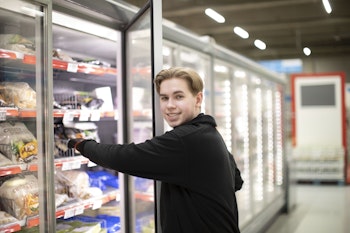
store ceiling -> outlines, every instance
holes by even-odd
[[[312,52],[310,57],[338,56],[350,55],[350,0],[329,0],[332,10],[330,14],[326,13],[321,0],[175,0],[163,0],[163,17],[200,35],[209,35],[219,44],[229,49],[254,60],[288,59],[295,58],[306,58],[302,51],[305,46],[310,48]],[[225,23],[219,24],[204,14],[204,10],[209,7],[221,14],[226,19]],[[250,35],[249,39],[242,39],[233,33],[233,26],[239,26],[246,30]],[[264,50],[259,50],[254,45],[254,39],[259,39],[265,42],[268,47]],[[145,0],[125,0],[131,4],[140,7],[144,4]]]

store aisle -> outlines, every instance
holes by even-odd
[[[295,187],[296,201],[296,207],[288,214],[283,214],[276,219],[265,233],[335,233],[350,233],[350,186],[326,185],[298,185]]]

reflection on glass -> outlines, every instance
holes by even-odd
[[[254,186],[255,190],[254,195],[255,195],[255,199],[260,201],[263,200],[264,196],[263,191],[264,176],[263,159],[263,143],[262,136],[263,138],[262,125],[262,94],[261,89],[262,88],[259,87],[255,88],[255,92],[253,94],[253,105],[255,106],[253,116],[254,118],[252,119],[256,125],[255,126],[256,131],[255,140],[255,150],[256,154],[255,161],[256,161],[255,165],[256,173],[254,174],[255,180]]]
[[[40,7],[25,1],[12,1],[0,1],[0,132],[0,210],[1,215],[0,226],[0,232],[13,232],[18,231],[22,228],[27,228],[39,229],[39,209],[47,213],[50,207],[43,205],[44,201],[42,194],[47,190],[42,179],[46,167],[44,167],[47,157],[43,141],[45,129],[41,126],[44,110],[41,104],[44,87],[36,88],[44,79],[48,69],[44,66],[41,58],[45,56],[41,48],[44,42],[40,33],[46,29],[39,21],[44,15]],[[38,220],[34,223],[27,223],[27,218]]]
[[[275,105],[275,113],[276,125],[275,129],[276,139],[275,143],[276,147],[276,163],[275,161],[276,170],[275,174],[276,184],[277,185],[281,186],[283,183],[283,156],[284,158],[283,149],[283,135],[282,128],[283,124],[282,113],[282,100],[283,96],[281,92],[281,90],[277,90],[274,95]]]
[[[186,48],[181,47],[180,51],[179,52],[180,56],[179,60],[175,61],[175,65],[192,68],[193,69],[198,73],[203,80],[205,89],[204,90],[204,95],[202,106],[202,112],[205,113],[209,113],[209,115],[212,110],[210,108],[210,104],[211,98],[208,98],[208,93],[210,93],[209,89],[210,87],[210,78],[209,80],[210,74],[209,58],[208,56],[197,51],[196,51]]]
[[[266,114],[265,112],[266,119],[266,123],[267,139],[267,176],[266,174],[267,180],[267,191],[271,193],[274,189],[274,171],[275,173],[274,166],[274,135],[273,114],[273,101],[272,90],[267,90],[266,93],[265,104],[266,102]]]
[[[229,65],[223,63],[223,62],[216,60],[215,62],[214,69],[215,73],[214,74],[215,79],[214,84],[214,91],[215,95],[214,102],[214,109],[215,113],[214,115],[218,126],[217,127],[223,138],[229,151],[232,152],[232,115],[231,108],[232,104],[231,99],[232,99],[231,94],[232,90],[231,89],[231,75],[229,72]]]
[[[132,141],[136,143],[144,141],[153,137],[152,118],[152,82],[153,78],[151,75],[151,42],[150,19],[149,12],[146,12],[132,27],[127,35],[127,39],[130,43],[128,47],[128,66],[127,68],[129,84],[132,91],[131,100],[131,119],[132,119],[130,132]],[[145,232],[154,232],[155,226],[154,220],[155,216],[154,211],[154,181],[137,177],[133,177],[133,184],[134,196],[132,214],[134,232],[138,233]]]

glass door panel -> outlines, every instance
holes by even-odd
[[[177,51],[177,56],[175,61],[175,65],[179,66],[188,67],[194,69],[200,76],[202,78],[205,85],[204,88],[204,97],[202,107],[202,112],[205,113],[211,114],[212,109],[211,106],[210,89],[211,91],[211,81],[214,79],[210,79],[211,75],[211,65],[209,56],[194,50],[184,47],[180,47],[179,51]]]
[[[150,11],[146,11],[128,31],[126,40],[128,44],[127,50],[128,58],[127,62],[128,80],[130,86],[131,96],[131,101],[125,104],[130,104],[132,113],[130,124],[130,140],[136,143],[142,142],[153,137],[152,92],[151,53],[151,40],[150,17]],[[144,179],[139,177],[131,177],[131,182],[132,216],[133,232],[141,233],[145,227],[154,229],[154,184],[153,180]]]
[[[116,66],[118,34],[116,30],[74,16],[54,6],[53,19],[53,86],[54,108],[53,114],[54,118],[54,148],[55,184],[57,229],[62,229],[66,227],[73,231],[80,226],[86,226],[86,229],[120,230],[121,226],[120,219],[121,212],[119,184],[119,173],[96,165],[81,155],[78,151],[71,150],[66,147],[67,140],[77,138],[92,139],[102,143],[114,144],[118,142],[118,112],[116,100],[117,92],[117,70]]]
[[[250,131],[249,110],[250,106],[249,91],[249,75],[247,71],[241,68],[237,67],[233,71],[234,80],[233,83],[233,106],[232,113],[234,118],[233,127],[233,153],[236,157],[236,163],[241,172],[244,183],[242,190],[236,192],[240,217],[240,225],[244,226],[252,219],[253,215],[252,195],[251,174],[250,140]]]
[[[52,98],[45,98],[44,94],[51,91],[52,87],[50,81],[50,64],[46,63],[51,60],[48,22],[50,18],[50,5],[40,3],[16,0],[10,1],[0,0],[0,132],[0,212],[1,216],[0,232],[14,232],[26,228],[38,232],[47,232],[50,223],[54,225],[55,219],[53,213],[47,203],[53,201],[52,170],[50,152],[52,148],[49,143],[46,132],[50,132],[51,127]]]
[[[227,64],[219,60],[215,60],[214,63],[214,76],[213,74],[214,80],[214,114],[218,127],[217,127],[223,138],[229,151],[232,153],[232,113],[231,109],[232,103],[232,88],[231,71],[231,67]]]
[[[125,104],[128,111],[128,140],[132,142],[139,143],[151,138],[158,132],[162,132],[162,129],[155,129],[162,126],[162,120],[158,119],[161,116],[154,116],[153,113],[157,113],[157,105],[154,100],[153,79],[157,69],[159,72],[162,67],[162,51],[161,16],[161,4],[157,3],[156,7],[151,1],[142,8],[131,25],[127,28],[125,36],[126,50],[126,89],[127,95]],[[155,181],[139,177],[129,177],[130,210],[130,216],[129,231],[137,233],[146,232],[156,232],[155,191]]]

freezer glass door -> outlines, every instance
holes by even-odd
[[[222,136],[229,151],[232,152],[232,112],[231,108],[232,104],[232,86],[231,69],[230,65],[222,61],[215,60],[214,65],[214,75],[215,79],[214,84],[214,111],[215,111],[214,115],[218,126],[217,127]]]
[[[50,61],[49,52],[50,43],[48,37],[48,22],[50,18],[49,5],[41,3],[16,0],[6,1],[0,0],[0,7],[0,220],[0,232],[14,232],[25,229],[29,229],[39,233],[39,224],[41,224],[41,232],[45,232],[48,223],[54,221],[54,217],[49,212],[46,203],[50,201],[52,197],[50,180],[52,180],[50,169],[51,160],[49,152],[51,148],[44,138],[49,131],[52,105],[52,97],[45,98],[45,93],[50,91],[50,65],[46,61]]]
[[[121,227],[120,219],[121,213],[119,183],[119,172],[94,164],[75,150],[67,148],[67,140],[78,138],[90,139],[103,143],[115,144],[118,140],[118,112],[116,100],[117,92],[117,70],[116,63],[118,39],[118,31],[94,22],[85,20],[67,12],[54,5],[52,31],[53,29],[53,86],[54,108],[53,113],[54,143],[54,150],[53,154],[55,171],[55,204],[56,228],[57,232],[69,231],[73,232],[83,228],[87,232],[94,231],[120,231]]]
[[[156,6],[146,5],[136,17],[136,19],[127,30],[125,35],[126,51],[126,97],[125,104],[129,114],[126,120],[128,124],[128,140],[137,143],[143,142],[148,139],[152,138],[156,133],[154,125],[156,118],[160,117],[155,110],[157,116],[152,115],[155,108],[154,103],[153,79],[157,69],[160,70],[162,66],[162,52],[161,41],[162,35],[155,24],[161,25],[161,20],[156,20],[153,18],[159,16],[159,9],[161,12],[161,6],[158,1]],[[129,188],[130,200],[129,204],[130,210],[130,216],[129,231],[138,233],[145,232],[155,232],[156,227],[155,198],[155,181],[138,177],[129,177]],[[157,121],[162,123],[162,120]],[[163,130],[159,129],[160,133]]]

